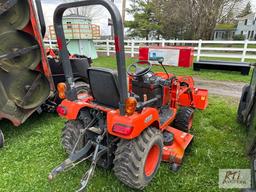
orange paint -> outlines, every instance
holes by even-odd
[[[193,138],[192,134],[186,133],[171,127],[167,127],[166,130],[174,135],[174,140],[171,146],[164,146],[163,151],[162,160],[166,162],[173,163],[181,164],[185,153],[185,151],[188,146],[191,142]]]

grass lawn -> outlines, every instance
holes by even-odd
[[[241,75],[240,72],[225,71],[213,70],[202,70],[198,72],[199,71],[193,71],[193,68],[181,68],[177,67],[167,66],[166,68],[168,72],[175,73],[173,74],[180,75],[190,75],[194,77],[198,77],[202,79],[212,80],[229,81],[242,82],[249,83],[251,78],[252,71],[251,69],[250,75],[246,76]],[[114,57],[99,57],[98,59],[94,60],[94,66],[111,68],[115,68],[115,65],[112,64],[116,62]],[[132,63],[133,62],[137,60],[129,57],[126,61],[127,65]],[[154,66],[153,69],[155,71],[163,71],[163,69],[159,66]],[[208,58],[200,58],[203,59],[210,59]],[[212,61],[215,58],[211,58]]]
[[[244,128],[236,123],[236,115],[237,103],[231,99],[224,99],[219,97],[211,96],[209,102],[209,107],[204,111],[196,111],[192,134],[193,133],[195,137],[192,150],[190,154],[185,160],[183,167],[176,173],[170,172],[168,164],[162,163],[159,171],[151,184],[144,191],[221,191],[218,187],[218,172],[220,168],[249,168],[249,163],[244,151],[244,145],[246,138]],[[55,114],[48,114],[46,113],[40,116],[35,115],[19,128],[15,128],[5,121],[0,121],[0,126],[5,134],[6,138],[6,147],[0,151],[1,156],[0,161],[0,191],[3,192],[29,192],[33,191],[40,192],[56,191],[65,192],[74,191],[79,185],[80,179],[89,164],[88,162],[83,163],[70,171],[60,175],[53,182],[49,183],[47,177],[50,170],[61,162],[67,157],[62,148],[60,142],[60,134],[65,120],[60,118]],[[90,183],[88,192],[103,191],[132,191],[117,180],[112,171],[97,168],[95,175]]]

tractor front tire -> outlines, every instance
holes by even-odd
[[[69,154],[71,153],[80,134],[80,130],[84,127],[83,126],[80,120],[76,120],[74,121],[68,121],[66,122],[64,127],[62,131],[61,144],[62,142],[63,147],[65,150],[67,154]],[[84,140],[82,139],[78,144],[76,150],[77,150],[81,149],[84,145]]]
[[[186,107],[181,107],[179,108],[173,123],[173,126],[178,129],[185,132],[189,132],[189,131],[192,127],[193,118],[194,110],[192,108]]]
[[[114,166],[114,172],[117,178],[129,187],[142,190],[145,186],[146,187],[153,178],[157,172],[161,162],[162,155],[163,141],[163,137],[161,131],[153,127],[149,127],[141,133],[141,135],[136,138],[132,140],[127,140],[121,139],[117,146],[117,149],[115,153]]]
[[[1,149],[4,145],[4,136],[2,130],[0,130],[0,147]]]

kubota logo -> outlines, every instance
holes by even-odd
[[[153,117],[152,114],[150,115],[149,116],[145,118],[144,122],[147,123],[151,121]]]

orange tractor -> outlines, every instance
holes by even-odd
[[[63,163],[52,170],[48,177],[50,181],[58,174],[86,160],[91,160],[91,166],[82,178],[79,192],[85,189],[94,172],[96,165],[106,168],[113,168],[114,172],[118,179],[131,188],[142,189],[147,186],[157,172],[161,161],[169,162],[174,170],[177,170],[182,163],[185,151],[191,143],[193,137],[189,132],[192,126],[194,108],[205,109],[208,101],[208,91],[195,88],[192,77],[184,76],[176,76],[166,72],[161,59],[159,61],[165,72],[159,72],[155,73],[151,71],[152,65],[146,61],[131,64],[126,71],[122,19],[116,6],[108,0],[85,0],[77,2],[62,4],[57,7],[54,16],[54,22],[61,59],[67,82],[59,85],[66,97],[57,109],[58,114],[67,119],[62,135],[62,143],[69,156]],[[115,45],[117,64],[117,73],[109,69],[92,67],[88,69],[88,74],[90,89],[90,94],[77,94],[75,87],[62,24],[62,16],[66,9],[91,5],[103,5],[110,13],[113,21],[115,38]]]

